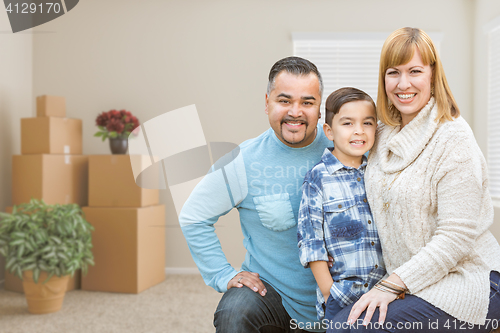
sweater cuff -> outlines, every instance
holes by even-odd
[[[214,289],[215,289],[219,292],[224,293],[228,290],[227,286],[230,280],[240,272],[242,271],[236,271],[234,268],[230,267],[224,271],[219,273],[219,278],[218,276],[217,281]]]
[[[406,286],[410,294],[414,294],[420,291],[439,280],[446,275],[446,272],[442,272],[442,274],[437,274],[436,268],[435,266],[432,270],[425,261],[426,256],[414,256],[410,260],[393,271],[403,282]],[[426,251],[423,248],[422,251]]]

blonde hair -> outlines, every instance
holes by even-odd
[[[384,123],[391,126],[396,126],[401,124],[401,115],[394,105],[390,104],[385,89],[385,74],[387,69],[393,67],[406,64],[413,58],[416,49],[418,49],[424,65],[430,65],[433,72],[431,85],[438,108],[438,114],[435,121],[443,122],[446,120],[452,120],[461,114],[447,82],[442,64],[434,44],[429,36],[422,29],[405,27],[394,31],[386,40],[382,48],[380,60],[378,93],[377,100],[377,114],[379,119]]]

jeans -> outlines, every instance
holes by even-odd
[[[283,306],[281,296],[270,285],[263,281],[268,293],[264,297],[245,286],[241,288],[231,288],[223,295],[214,315],[214,325],[216,328],[216,333],[294,333],[307,332],[299,329],[292,329],[290,324],[291,318]]]
[[[350,327],[346,324],[352,305],[339,312],[330,323],[330,327],[335,328],[330,332],[357,332],[370,333],[393,332],[416,332],[420,333],[453,332],[468,332],[487,333],[496,328],[500,327],[500,273],[492,271],[490,275],[490,302],[487,317],[486,325],[473,325],[466,322],[460,321],[420,298],[412,295],[407,295],[404,300],[398,300],[390,303],[388,307],[387,317],[383,326],[378,326],[379,309],[376,310],[369,324],[365,328],[361,323],[365,315],[366,311],[361,314],[357,323]]]
[[[329,323],[341,310],[342,312],[342,306],[341,308],[338,302],[333,299],[331,293],[327,300],[325,308],[325,318]],[[331,333],[336,331],[330,327],[329,326],[326,332],[327,333]]]

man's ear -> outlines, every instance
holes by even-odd
[[[323,125],[323,129],[326,136],[330,141],[333,141],[333,132],[330,126],[326,123]]]
[[[268,114],[268,109],[269,97],[267,93],[265,95],[265,114]]]

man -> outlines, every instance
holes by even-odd
[[[239,152],[233,152],[214,165],[213,172],[203,179],[193,191],[183,208],[179,218],[185,236],[194,259],[206,283],[224,294],[214,316],[214,324],[218,333],[324,331],[316,320],[316,282],[311,272],[300,264],[297,243],[297,217],[303,179],[307,171],[319,161],[325,148],[332,145],[317,125],[320,114],[322,87],[321,77],[315,65],[303,58],[289,57],[276,62],[270,72],[266,100],[265,112],[268,116],[271,128],[256,138],[246,141],[239,146]],[[238,208],[247,253],[239,273],[227,262],[213,227],[220,216],[229,212],[233,208]]]

